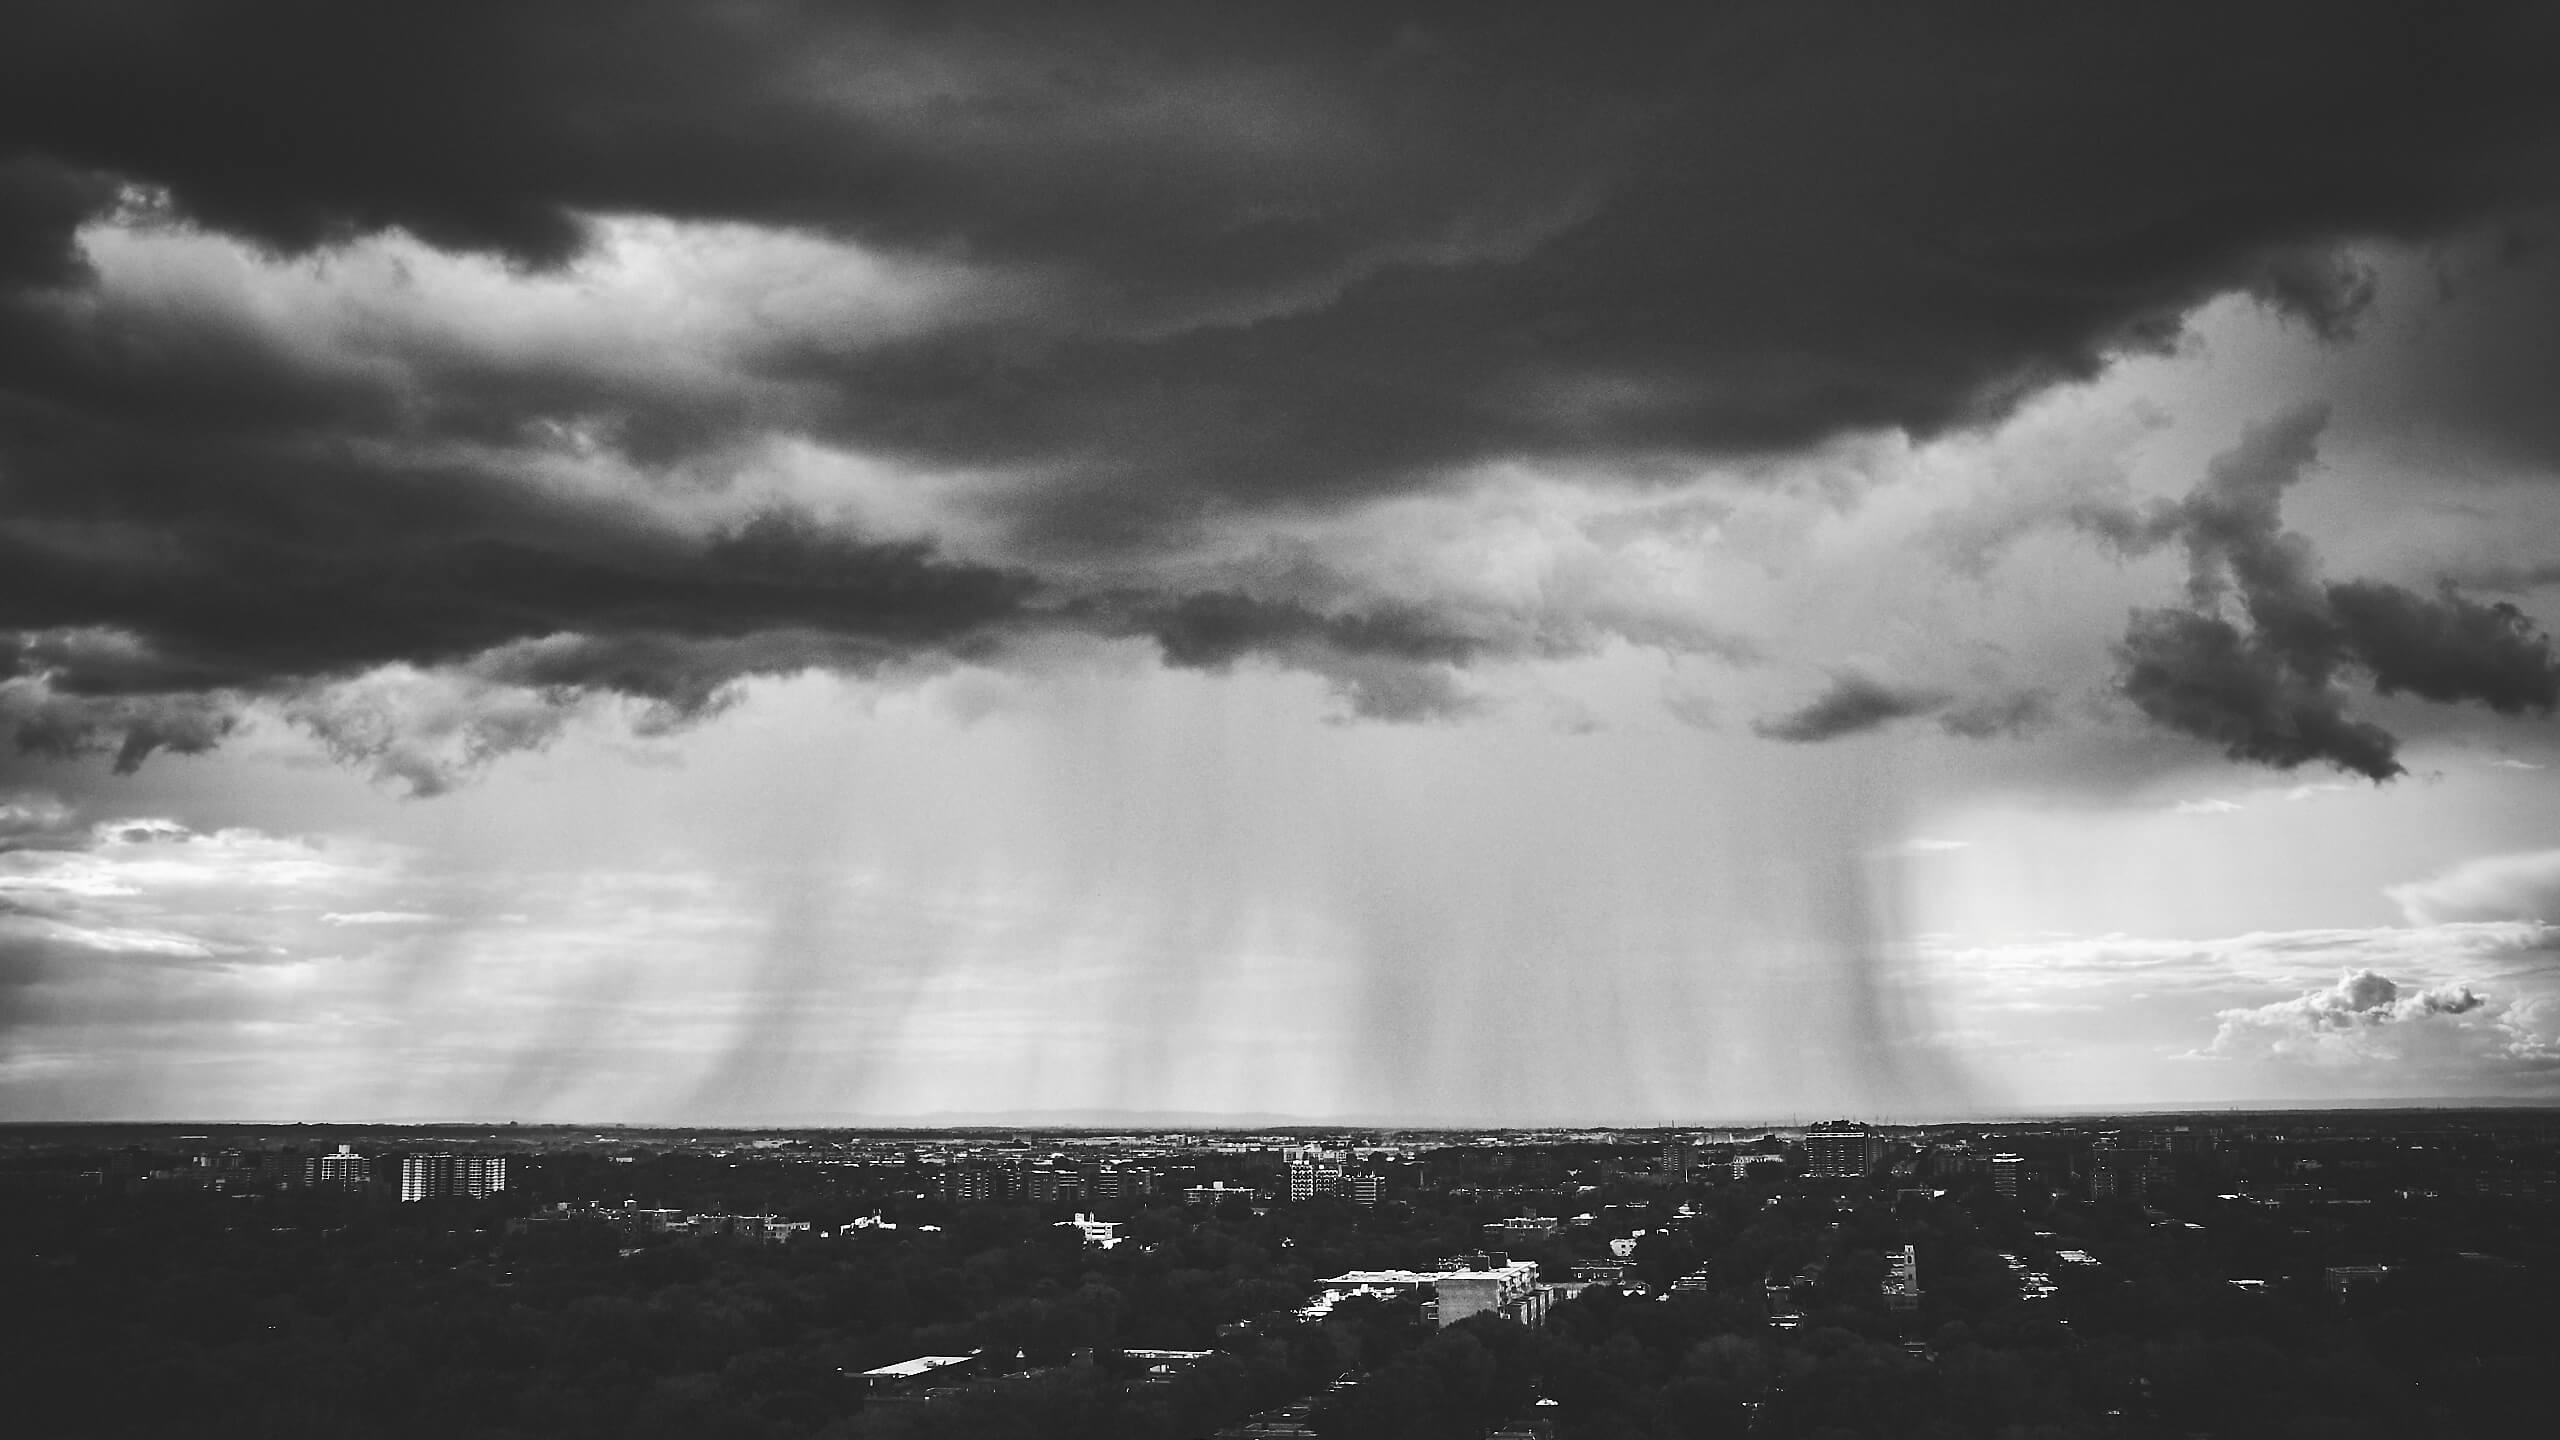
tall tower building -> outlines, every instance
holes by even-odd
[[[1889,1273],[1881,1285],[1887,1310],[1904,1311],[1918,1309],[1922,1295],[1918,1274],[1915,1245],[1905,1244],[1899,1251],[1888,1253]]]

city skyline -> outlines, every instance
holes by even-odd
[[[1071,1115],[1523,1127],[2560,1101],[2560,428],[2560,100],[2533,63],[2560,40],[2548,6],[2239,6],[2224,14],[1638,5],[1573,16],[1489,7],[419,7],[25,5],[0,21],[0,1122],[505,1120],[734,1126]]]

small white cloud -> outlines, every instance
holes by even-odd
[[[424,924],[437,920],[437,916],[424,912],[402,911],[362,911],[358,912],[332,912],[323,914],[320,918],[324,923],[345,926],[378,926]]]
[[[2523,771],[2542,771],[2547,766],[2512,757],[2498,757],[2487,762],[2491,767]]]
[[[1917,837],[1906,841],[1897,847],[1897,852],[1908,855],[1921,855],[1945,853],[1971,848],[1972,842],[1955,839],[1932,837]]]
[[[2284,791],[2283,798],[2288,801],[2303,801],[2325,794],[2349,791],[2359,788],[2357,785],[2342,781],[2323,781],[2295,786]]]
[[[2245,808],[2240,804],[2221,798],[2208,797],[2201,799],[2181,801],[2172,806],[2172,813],[2184,815],[2216,815],[2236,813]]]
[[[2383,1067],[2474,1079],[2547,1070],[2560,1055],[2560,1047],[2535,1024],[2536,1007],[2510,1005],[2459,983],[2421,989],[2402,985],[2371,969],[2342,975],[2336,984],[2262,1006],[2219,1011],[2217,1033],[2200,1054],[2216,1058],[2282,1062],[2338,1070]]]

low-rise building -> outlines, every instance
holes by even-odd
[[[1079,1212],[1070,1221],[1060,1222],[1060,1228],[1072,1228],[1078,1231],[1085,1247],[1107,1250],[1115,1248],[1122,1242],[1119,1233],[1120,1223],[1102,1221],[1087,1213]]]
[[[973,1378],[981,1351],[973,1351],[963,1355],[926,1355],[860,1372],[860,1378],[868,1389],[876,1393],[893,1393],[916,1387],[929,1378],[937,1382],[948,1383]]]
[[[1474,1269],[1352,1271],[1317,1282],[1325,1288],[1302,1314],[1321,1315],[1343,1300],[1357,1294],[1418,1300],[1424,1305],[1425,1318],[1441,1328],[1477,1314],[1497,1314],[1528,1326],[1542,1323],[1554,1301],[1580,1292],[1584,1284],[1540,1285],[1535,1262],[1506,1260],[1497,1267]]]
[[[1482,1226],[1483,1239],[1489,1244],[1513,1245],[1549,1238],[1558,1233],[1562,1222],[1552,1218],[1529,1215],[1512,1217]]]
[[[1184,1204],[1191,1207],[1214,1206],[1228,1199],[1239,1198],[1252,1201],[1259,1193],[1249,1187],[1232,1186],[1221,1180],[1208,1184],[1187,1187],[1183,1193]]]

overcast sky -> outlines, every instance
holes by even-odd
[[[2373,1098],[2560,1097],[2560,108],[2552,6],[1485,5],[27,4],[0,13],[0,1118],[791,1120],[1104,1109],[1516,1122],[1798,1119]]]

